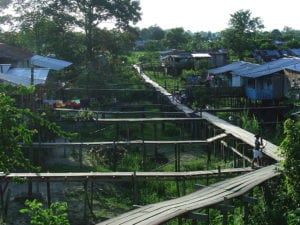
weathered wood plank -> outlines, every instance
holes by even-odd
[[[242,180],[240,177],[233,178],[204,188],[191,194],[176,199],[154,204],[134,210],[98,224],[98,225],[109,224],[121,224],[125,225],[134,224],[146,225],[160,224],[173,218],[194,210],[203,208],[220,203],[225,199],[223,198],[230,199],[242,195],[257,185],[279,174],[276,171],[276,166],[272,165],[246,174],[242,176]]]
[[[141,178],[156,178],[156,179],[172,177],[184,178],[188,179],[190,177],[199,177],[209,175],[215,175],[219,174],[219,170],[209,170],[208,171],[204,171],[170,172],[80,172],[72,173],[74,172],[62,173],[47,173],[49,172],[43,173],[10,173],[8,174],[0,173],[0,178],[6,179],[21,178],[29,178],[33,180],[43,179],[47,179],[48,182],[50,178],[56,179],[54,178],[61,178],[65,179],[72,178],[90,179],[103,178],[131,178],[134,176]],[[231,169],[227,169],[221,170],[220,174],[244,173],[248,172],[253,170],[250,168],[235,168]]]
[[[170,117],[168,118],[107,118],[103,119],[103,118],[96,119],[97,122],[108,123],[117,123],[136,122],[174,122],[194,122],[203,120],[203,119],[198,117],[194,118],[190,118],[186,117],[183,118],[179,117]]]

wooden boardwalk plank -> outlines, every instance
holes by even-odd
[[[161,179],[170,177],[175,178],[185,178],[198,177],[210,175],[226,174],[239,173],[245,173],[253,170],[249,168],[242,168],[224,169],[219,172],[218,170],[198,171],[176,172],[117,172],[83,172],[51,173],[48,172],[44,173],[10,173],[8,174],[0,173],[0,179],[27,178],[33,179],[58,178],[68,179],[69,178],[82,178],[80,179],[97,178],[131,178],[134,176],[138,178],[152,178]]]
[[[125,225],[140,224],[146,225],[160,224],[169,220],[172,218],[179,216],[191,211],[220,203],[226,198],[228,199],[242,195],[257,185],[279,174],[276,171],[276,166],[272,165],[246,174],[242,176],[243,180],[239,177],[233,178],[204,188],[191,194],[176,199],[154,204],[150,205],[128,212],[110,220],[97,224],[100,225],[108,224],[113,225],[121,224]]]

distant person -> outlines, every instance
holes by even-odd
[[[262,145],[262,141],[260,141],[260,135],[256,134],[255,136],[255,140],[254,147],[252,151],[253,151],[252,168],[254,168],[254,163],[256,162],[260,167],[262,164],[262,159],[263,157],[262,150],[265,146]]]

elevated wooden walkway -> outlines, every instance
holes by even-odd
[[[114,145],[118,145],[139,144],[189,144],[204,144],[211,143],[217,140],[223,139],[228,135],[224,133],[220,134],[215,136],[204,140],[179,140],[177,141],[173,140],[167,141],[169,140],[138,140],[118,141],[113,141],[93,142],[40,142],[42,143],[35,142],[29,145],[22,145],[25,147],[46,147],[50,148],[55,147],[65,147],[63,146],[74,147],[78,146],[80,147],[87,146],[85,147],[91,146],[95,146]]]
[[[139,178],[150,178],[159,179],[178,178],[191,179],[200,177],[204,177],[212,175],[217,175],[238,174],[253,171],[253,169],[249,167],[245,168],[236,168],[217,170],[197,171],[175,172],[74,172],[52,173],[47,172],[37,173],[10,173],[8,174],[0,173],[0,179],[3,181],[10,181],[16,178],[25,179],[29,179],[32,181],[38,181],[42,182],[45,181],[49,182],[50,181],[83,180],[91,179],[95,180],[98,179],[102,180],[107,179],[123,179],[128,180],[134,177]]]
[[[115,225],[119,224],[126,225],[152,225],[161,224],[179,216],[184,215],[195,210],[204,208],[222,203],[225,200],[244,195],[246,193],[257,185],[262,183],[278,175],[275,164],[249,173],[211,185],[193,193],[176,199],[149,205],[136,209],[98,224],[99,225]],[[230,134],[253,147],[254,138],[254,134],[253,134],[216,117],[208,113],[203,112],[197,114],[211,123],[215,126],[222,129],[225,133]],[[193,110],[184,105],[177,102],[173,101],[172,96],[165,89],[161,87],[144,74],[140,73],[140,74],[146,82],[150,84],[158,91],[169,98],[170,102],[175,105],[179,109],[188,114],[193,113]],[[267,144],[264,153],[277,161],[283,160],[276,150],[278,147],[266,140],[263,141]]]
[[[205,112],[199,112],[194,114],[208,121],[215,126],[223,130],[224,130],[225,133],[233,135],[236,138],[249,145],[254,147],[254,141],[255,139],[254,134],[243,129],[230,123],[219,118],[209,113]],[[173,101],[171,94],[166,90],[148,77],[148,76],[143,73],[140,73],[141,76],[145,81],[147,83],[154,87],[155,90],[158,91],[169,99],[170,102],[174,105],[181,111],[185,112],[186,114],[190,114],[194,112],[194,110],[190,108],[183,104],[176,102],[178,101]],[[277,150],[278,147],[270,142],[264,139],[263,138],[263,142],[266,143],[266,147],[264,148],[263,153],[276,160],[281,162],[282,158]],[[139,71],[138,67],[135,68]]]
[[[98,225],[152,225],[161,224],[170,220],[171,219],[195,210],[204,208],[222,203],[226,199],[230,199],[241,196],[256,186],[278,175],[275,164],[267,167],[224,181],[208,186],[191,194],[171,200],[149,205],[130,211],[119,216],[97,224]]]

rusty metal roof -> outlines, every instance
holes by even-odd
[[[18,47],[12,46],[2,43],[0,43],[0,57],[9,58],[20,60],[28,59],[29,60],[33,55],[30,51],[22,49]]]

